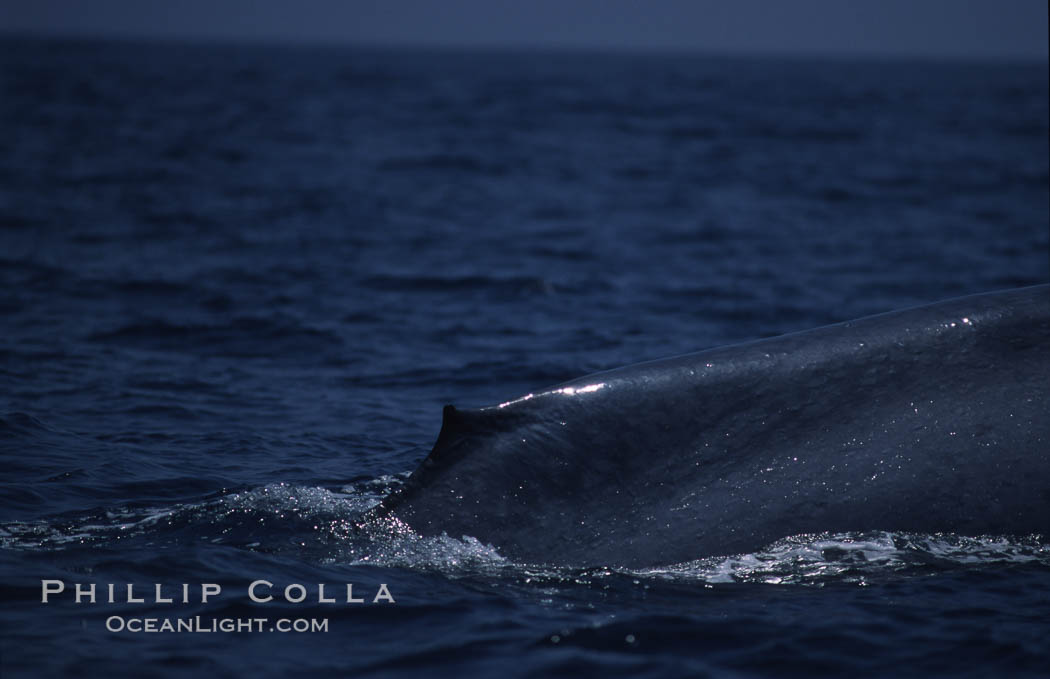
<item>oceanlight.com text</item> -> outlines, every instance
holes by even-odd
[[[114,615],[107,618],[105,624],[107,631],[114,633],[326,633],[329,629],[327,618],[284,618],[272,619],[264,617],[256,618],[211,618],[199,616],[180,618],[146,618],[118,616]]]

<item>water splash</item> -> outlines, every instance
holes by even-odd
[[[1039,535],[1019,537],[995,536],[962,536],[946,533],[932,534],[871,531],[867,532],[806,534],[784,538],[759,551],[749,554],[709,558],[669,566],[638,571],[642,575],[673,580],[700,581],[707,583],[825,584],[829,582],[844,582],[865,585],[870,578],[895,574],[918,574],[967,565],[988,565],[1010,563],[1036,562],[1050,567],[1050,545]]]
[[[71,516],[0,524],[0,547],[13,550],[56,551],[128,545],[175,548],[202,541],[320,564],[370,565],[440,572],[449,576],[509,576],[527,583],[592,583],[613,575],[701,584],[748,583],[818,586],[833,582],[864,585],[874,578],[934,572],[954,568],[1030,562],[1050,566],[1050,545],[1040,536],[1015,537],[877,532],[812,534],[788,537],[750,554],[706,558],[662,567],[632,570],[603,567],[585,569],[514,563],[501,556],[495,548],[469,536],[424,537],[395,517],[375,518],[367,512],[404,483],[407,474],[366,479],[335,489],[276,483],[192,503],[150,507],[119,507]]]

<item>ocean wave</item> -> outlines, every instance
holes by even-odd
[[[342,347],[342,339],[333,332],[312,327],[286,316],[239,316],[226,322],[209,324],[174,322],[157,318],[137,320],[108,330],[92,333],[87,337],[88,341],[154,350],[187,353],[205,353],[244,358],[284,355],[309,356],[337,350]]]
[[[451,276],[416,275],[399,275],[393,274],[367,277],[360,282],[363,287],[380,291],[400,291],[405,292],[440,293],[474,291],[483,291],[506,296],[553,295],[557,290],[554,284],[545,278],[533,276],[507,276],[475,275]]]
[[[703,559],[667,567],[641,570],[640,574],[653,577],[710,583],[743,582],[747,583],[820,585],[832,582],[863,584],[872,577],[893,574],[922,575],[955,567],[1015,563],[1036,563],[1050,567],[1050,545],[1040,535],[1018,536],[965,536],[948,533],[928,534],[876,531],[872,532],[807,534],[784,538],[755,553]]]
[[[956,569],[1022,564],[1050,568],[1050,544],[1041,536],[971,536],[896,532],[826,533],[786,537],[754,553],[707,558],[654,568],[628,569],[598,565],[588,568],[554,567],[541,563],[516,563],[503,557],[495,548],[469,536],[422,536],[395,518],[376,519],[367,512],[404,483],[407,474],[363,479],[337,489],[277,483],[225,494],[199,502],[147,507],[124,506],[37,521],[0,523],[0,547],[17,550],[58,551],[107,547],[143,542],[159,547],[205,542],[320,564],[362,565],[436,572],[452,577],[504,577],[531,586],[569,584],[596,585],[609,578],[633,578],[696,585],[753,584],[817,586],[839,583],[862,586],[884,578],[919,576]]]
[[[489,162],[482,158],[474,155],[458,154],[431,154],[433,155],[409,156],[391,158],[380,163],[376,169],[383,171],[415,173],[416,172],[431,172],[477,174],[485,176],[501,176],[509,173],[509,168],[506,164]]]

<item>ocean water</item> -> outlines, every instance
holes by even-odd
[[[364,530],[355,519],[404,481],[435,441],[444,404],[484,406],[601,369],[814,327],[959,295],[1047,282],[1050,277],[1050,196],[1047,64],[719,58],[712,56],[486,52],[42,41],[7,37],[0,46],[0,668],[1,676],[731,676],[1040,676],[1050,665],[1050,546],[1044,538],[879,533],[789,536],[761,551],[637,571],[516,564],[469,536],[423,538],[408,530]],[[192,619],[265,619],[263,632],[110,632],[111,620]],[[327,621],[327,631],[268,632],[278,619]],[[247,590],[256,579],[273,583],[271,602],[254,603]],[[98,585],[96,604],[73,600],[75,583]],[[42,580],[61,580],[67,590],[42,604]],[[286,584],[307,589],[302,604],[281,598]],[[218,584],[223,592],[202,604],[201,583]],[[317,583],[325,583],[337,603],[319,603]],[[364,603],[345,604],[346,582]]]

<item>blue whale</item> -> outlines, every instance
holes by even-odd
[[[635,365],[590,375],[482,409],[445,408],[442,428],[432,451],[401,488],[377,507],[377,515],[398,518],[423,535],[473,536],[516,562],[577,566],[645,567],[755,551],[782,537],[810,533],[878,530],[973,535],[1046,535],[1050,525],[1050,285],[965,297],[759,341]]]

